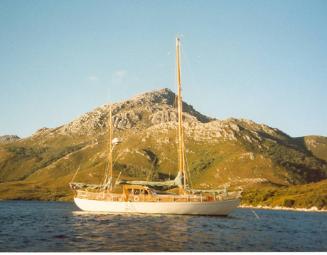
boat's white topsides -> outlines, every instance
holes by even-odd
[[[77,206],[82,210],[86,211],[114,213],[136,213],[159,214],[179,214],[202,215],[227,215],[239,205],[240,201],[239,199],[234,199],[217,201],[205,202],[133,202],[107,201],[95,200],[80,198],[75,198],[74,200]]]

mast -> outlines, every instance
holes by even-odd
[[[112,104],[110,104],[109,113],[109,174],[110,186],[110,190],[112,190],[113,176],[113,172],[112,155],[112,136],[113,132],[112,123]]]
[[[182,114],[183,110],[182,99],[181,78],[181,70],[180,63],[181,65],[180,56],[180,39],[176,37],[176,63],[177,69],[176,71],[177,75],[178,97],[177,96],[178,102],[178,163],[179,175],[180,173],[183,177],[184,183],[182,188],[180,188],[180,193],[184,193],[186,189],[186,183],[185,162],[185,153],[184,142],[183,123]]]

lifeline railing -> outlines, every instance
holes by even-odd
[[[212,195],[176,195],[152,194],[146,195],[142,194],[138,195],[130,194],[127,195],[123,194],[118,194],[103,192],[77,191],[77,198],[96,200],[114,201],[121,202],[180,202],[203,202],[218,201],[238,198],[241,195],[237,192],[229,192],[228,194]]]

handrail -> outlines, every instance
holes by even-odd
[[[239,194],[215,195],[217,196],[209,195],[189,195],[191,194],[183,195],[171,195],[173,194],[165,195],[161,194],[151,195],[152,194],[142,196],[130,194],[126,195],[122,194],[108,193],[103,192],[99,193],[97,192],[81,191],[77,191],[77,197],[81,198],[99,200],[114,201],[121,202],[125,201],[142,202],[172,202],[176,203],[181,202],[202,202],[217,201],[229,199],[234,199],[239,197]]]

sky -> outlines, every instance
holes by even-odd
[[[102,0],[42,0],[36,1],[0,0],[0,135],[13,134],[26,137],[43,127],[55,128],[103,104],[120,101],[141,93],[166,87],[176,92],[175,71],[175,37],[180,36],[182,44],[182,75],[183,99],[192,105],[203,114],[220,119],[233,118],[245,118],[277,128],[294,137],[308,135],[327,135],[327,1],[309,0],[258,0],[207,0],[203,1],[181,0],[116,1]]]

